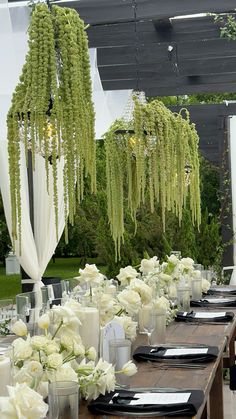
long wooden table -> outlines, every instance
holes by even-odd
[[[130,378],[129,382],[130,388],[143,387],[151,387],[187,389],[198,389],[204,391],[204,401],[194,418],[197,419],[223,419],[223,365],[229,367],[235,363],[235,357],[234,342],[236,334],[236,309],[227,309],[235,313],[235,317],[232,322],[224,324],[199,324],[179,322],[174,322],[167,327],[166,343],[199,344],[204,344],[218,347],[219,351],[218,357],[215,361],[210,363],[203,369],[172,369],[168,367],[164,370],[160,363],[137,363],[138,371],[136,375]],[[120,416],[108,415],[93,415],[88,411],[86,402],[81,402],[80,408],[79,419],[116,419]],[[146,335],[139,335],[135,343],[136,346],[148,344]],[[131,416],[122,416],[122,418],[128,418]],[[219,311],[227,311],[224,309],[216,310]],[[200,311],[197,307],[194,311]],[[181,416],[181,419],[186,418]]]

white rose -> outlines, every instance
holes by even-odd
[[[211,283],[207,280],[204,278],[202,280],[202,291],[203,293],[207,293],[207,292],[209,289],[211,285]]]
[[[80,335],[72,329],[69,329],[71,328],[65,326],[61,329],[60,338],[60,342],[63,347],[70,352],[74,350],[75,345],[78,345],[82,343]]]
[[[96,399],[100,393],[104,395],[107,392],[113,391],[115,388],[115,378],[114,367],[106,361],[99,359],[99,360],[91,375],[88,376],[86,389],[85,395],[87,399]]]
[[[64,305],[64,307],[68,308],[74,312],[75,316],[79,317],[81,310],[81,304],[77,301],[72,298],[68,299]]]
[[[125,336],[126,338],[131,340],[131,341],[135,340],[137,332],[137,322],[133,321],[131,317],[122,315],[123,316],[115,316],[114,319],[117,322],[122,326],[123,326],[125,332]]]
[[[179,259],[173,254],[169,256],[167,256],[168,262],[169,262],[174,265],[177,265],[179,263]]]
[[[185,266],[184,267],[187,269],[189,269],[193,268],[194,260],[189,257],[185,258],[182,258],[181,260],[181,264]]]
[[[128,266],[124,268],[120,268],[120,271],[118,275],[116,276],[117,278],[121,283],[121,285],[125,285],[129,284],[131,280],[137,277],[138,273],[132,266]]]
[[[55,377],[54,381],[73,381],[78,382],[78,377],[76,373],[72,367],[68,364],[64,364],[55,372],[54,379]]]
[[[4,410],[1,410],[1,419],[5,418],[32,419],[41,419],[45,418],[48,410],[48,406],[43,400],[42,396],[33,390],[29,388],[26,384],[16,384],[15,387],[8,386],[9,399],[8,401],[9,403],[8,408],[6,405]],[[12,414],[15,410],[15,416],[12,416]],[[7,414],[10,413],[10,415]]]
[[[49,368],[56,369],[62,366],[63,362],[63,358],[61,354],[57,353],[53,353],[55,354],[50,354],[47,359],[47,365]]]
[[[34,361],[31,361],[26,365],[27,371],[32,377],[39,377],[41,376],[43,372],[43,368],[40,362],[36,361],[32,360]]]
[[[39,350],[44,350],[50,342],[46,336],[36,335],[31,338],[31,344],[34,349]]]
[[[141,299],[139,295],[136,291],[130,290],[124,290],[118,294],[117,298],[119,302],[123,309],[124,309],[130,314],[132,314],[137,313],[141,305]]]
[[[144,304],[148,304],[151,301],[152,297],[152,291],[151,287],[150,287],[141,280],[137,278],[136,278],[132,280],[130,284],[130,289],[134,290],[135,291],[140,295],[142,303]]]
[[[26,324],[21,320],[18,320],[12,325],[11,330],[13,333],[19,336],[24,337],[22,336],[27,336],[28,331],[27,328]]]
[[[129,361],[123,365],[121,372],[123,374],[128,376],[132,376],[137,373],[137,368],[135,364],[130,360],[131,361]]]
[[[79,270],[80,276],[80,280],[93,284],[97,284],[101,283],[104,279],[104,275],[101,274],[97,268],[95,264],[86,264],[84,269],[83,270],[81,269]]]
[[[171,275],[166,274],[162,272],[159,274],[159,280],[164,281],[162,282],[167,282],[167,283],[171,281],[172,281],[172,279]]]
[[[48,355],[55,353],[58,353],[60,350],[60,348],[58,344],[54,339],[53,341],[49,341],[48,345],[44,348],[44,352]]]
[[[97,353],[95,348],[94,347],[90,347],[86,352],[86,356],[89,360],[94,361],[95,361],[96,357],[97,357]]]
[[[157,256],[152,257],[154,258],[147,259],[143,259],[141,262],[141,264],[140,271],[145,275],[152,271],[159,266],[159,261],[157,260]]]
[[[63,324],[74,328],[75,329],[79,327],[81,323],[78,316],[68,305],[63,305],[65,306],[55,306],[51,309],[51,313],[53,317],[55,323],[58,325],[62,322],[63,322]]]
[[[170,303],[168,299],[167,299],[163,296],[159,298],[154,301],[154,307],[156,310],[160,310],[167,311],[170,307]]]
[[[80,343],[74,343],[73,348],[73,352],[76,357],[84,357],[85,355],[85,350],[84,346]]]
[[[197,270],[194,270],[192,273],[192,277],[195,279],[201,278],[201,271]]]
[[[29,358],[32,354],[33,350],[28,340],[26,340],[26,341],[21,338],[19,338],[12,342],[13,350],[14,361],[15,360],[25,360]]]
[[[44,330],[47,330],[49,327],[50,323],[50,319],[48,314],[45,314],[40,317],[39,316],[38,323],[38,327]]]

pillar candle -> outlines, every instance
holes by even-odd
[[[8,396],[7,385],[10,385],[11,383],[11,361],[9,357],[7,357],[0,355],[0,396]]]
[[[81,322],[82,324],[80,327],[80,333],[84,346],[87,347],[93,346],[96,350],[98,354],[99,342],[100,329],[99,316],[99,310],[93,307],[83,307],[82,314]]]

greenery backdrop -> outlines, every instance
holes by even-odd
[[[220,269],[223,249],[221,238],[219,182],[219,174],[218,169],[202,158],[200,159],[202,212],[202,221],[199,232],[193,227],[190,218],[190,212],[187,208],[184,212],[182,223],[180,227],[177,219],[173,214],[167,213],[166,230],[163,234],[160,212],[158,206],[152,214],[148,204],[143,206],[137,213],[137,232],[134,237],[134,224],[127,212],[125,218],[125,243],[121,250],[121,261],[116,264],[114,246],[108,223],[106,204],[105,153],[104,143],[101,139],[97,144],[97,187],[98,191],[96,196],[86,195],[76,212],[74,226],[69,228],[69,244],[65,243],[64,237],[61,238],[55,253],[55,257],[80,257],[78,269],[91,260],[100,265],[105,266],[104,271],[110,277],[114,276],[119,272],[119,268],[128,264],[137,265],[146,250],[150,256],[157,255],[162,258],[172,250],[180,250],[183,256],[189,256],[206,267],[213,265]],[[6,226],[2,203],[0,199],[0,260],[4,261],[6,254],[11,246]],[[209,103],[220,101],[226,98],[225,95],[199,95],[188,98],[188,103],[204,102]],[[186,97],[162,98],[166,105],[187,102]]]

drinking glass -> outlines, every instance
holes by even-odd
[[[79,409],[79,388],[77,383],[72,381],[63,381],[59,382],[55,382],[49,383],[49,392],[48,396],[49,408],[49,419],[78,419]]]
[[[13,300],[11,299],[1,299],[0,302],[0,322],[3,322],[7,320],[11,320],[13,316]]]
[[[153,311],[153,305],[144,305],[142,308],[142,323],[144,331],[147,333],[148,339],[148,345],[152,344],[150,342],[151,335],[155,327],[155,317]]]
[[[183,311],[187,311],[187,313],[190,309],[190,288],[186,286],[181,286],[177,287],[178,302],[180,306]]]
[[[125,363],[129,361],[131,357],[131,344],[130,340],[126,339],[111,339],[109,342],[109,362],[113,364],[115,368],[116,372],[117,371],[121,370]]]
[[[166,310],[157,310],[153,312],[154,322],[154,329],[152,334],[151,335],[151,344],[153,345],[164,344],[166,339]]]

